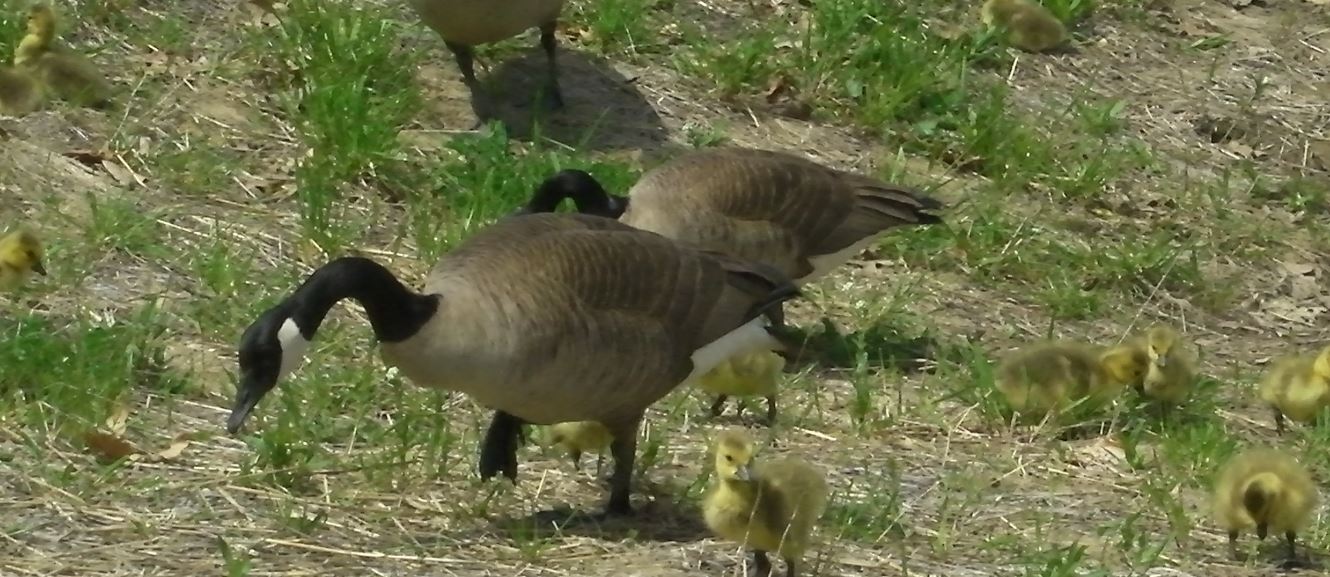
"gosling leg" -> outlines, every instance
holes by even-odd
[[[575,471],[580,472],[580,463],[582,455],[582,451],[574,449],[570,452],[570,456],[573,462],[574,468]]]
[[[517,464],[516,454],[520,436],[522,421],[513,415],[500,411],[496,411],[480,448],[479,463],[479,472],[482,480],[488,480],[501,471],[511,482],[516,482]]]
[[[728,395],[722,394],[717,397],[710,410],[711,417],[718,417],[723,412],[725,403],[728,398]]]
[[[767,405],[767,413],[766,417],[767,425],[770,426],[774,425],[776,421],[777,411],[777,403],[775,395],[766,397]]]
[[[1296,536],[1294,532],[1288,531],[1285,535],[1287,546],[1288,559],[1287,563],[1291,566],[1296,566],[1299,562],[1297,555],[1295,542]]]
[[[611,452],[614,459],[614,466],[610,484],[610,495],[604,516],[631,516],[633,512],[630,501],[632,476],[634,468],[638,426],[640,422],[640,416],[632,422],[609,427],[613,438],[611,445]]]
[[[1277,434],[1283,435],[1285,428],[1285,418],[1282,412],[1277,408],[1273,408],[1274,419],[1276,427]]]
[[[785,577],[797,577],[796,565],[797,561],[791,558],[785,558],[786,570]]]
[[[753,563],[748,568],[748,577],[769,577],[772,569],[769,559],[765,551],[754,550],[752,554]]]
[[[540,43],[547,56],[548,64],[548,74],[546,90],[544,96],[544,104],[547,109],[554,110],[562,108],[564,104],[559,82],[559,69],[557,59],[557,39],[555,33],[557,26],[557,20],[541,26],[540,30],[541,34]]]
[[[1242,557],[1240,554],[1237,543],[1238,535],[1238,531],[1228,531],[1228,538],[1229,546],[1232,557],[1236,560],[1241,561]]]

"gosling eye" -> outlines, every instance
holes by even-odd
[[[725,458],[727,462],[733,462],[733,457],[734,456],[726,454],[728,455],[725,455]]]

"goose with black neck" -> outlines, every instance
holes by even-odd
[[[521,423],[546,424],[571,421],[597,421],[611,430],[614,463],[607,514],[627,514],[638,427],[648,407],[680,385],[690,382],[732,355],[781,348],[762,313],[799,294],[793,283],[769,267],[683,246],[664,237],[600,217],[571,214],[540,214],[506,218],[476,233],[438,261],[419,292],[406,287],[388,269],[368,259],[349,257],[334,260],[314,272],[285,300],[260,315],[244,332],[240,342],[238,391],[226,429],[236,434],[263,397],[300,364],[326,313],[342,299],[354,299],[364,306],[384,361],[417,385],[462,392],[497,412],[478,459],[483,479],[500,471],[514,480]]]
[[[776,268],[800,286],[813,281],[850,260],[895,228],[941,224],[943,204],[915,189],[828,167],[791,153],[734,147],[692,151],[651,169],[623,196],[609,194],[589,172],[567,168],[543,181],[527,204],[517,210],[518,215],[554,211],[566,199],[571,199],[578,212],[611,218],[640,229],[654,232],[700,249],[721,252],[746,260],[763,263]],[[783,307],[777,306],[768,315],[776,326],[784,326]],[[716,415],[723,406],[723,394],[711,411]],[[799,350],[793,342],[785,348]]]

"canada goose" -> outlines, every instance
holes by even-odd
[[[552,212],[564,199],[571,198],[581,213],[614,218],[639,229],[648,230],[691,245],[774,266],[800,285],[813,281],[852,258],[893,227],[938,224],[942,203],[917,191],[864,176],[827,167],[793,154],[759,149],[717,148],[690,152],[646,172],[624,198],[608,194],[595,178],[582,170],[566,169],[545,180],[519,213]]]
[[[17,288],[23,284],[33,272],[43,276],[47,274],[43,261],[43,247],[36,235],[28,229],[21,226],[0,238],[0,290],[10,291]]]
[[[540,43],[547,56],[548,64],[547,85],[544,96],[546,108],[559,109],[564,103],[559,83],[556,30],[564,0],[503,0],[499,2],[480,0],[410,0],[411,5],[423,21],[440,36],[454,56],[465,82],[474,94],[478,85],[474,70],[474,46],[500,41],[517,35],[531,28],[540,28]]]
[[[1248,449],[1231,458],[1221,469],[1214,488],[1214,512],[1220,526],[1227,531],[1231,552],[1238,558],[1237,539],[1241,531],[1255,528],[1258,538],[1264,540],[1269,532],[1282,533],[1286,539],[1289,562],[1296,562],[1295,538],[1297,532],[1305,527],[1317,505],[1318,497],[1316,486],[1306,469],[1292,457],[1273,449]]]
[[[800,560],[808,544],[810,533],[825,509],[828,489],[823,473],[802,460],[790,458],[754,463],[754,445],[750,435],[740,430],[726,430],[718,436],[715,446],[714,465],[718,480],[705,497],[702,506],[705,523],[717,536],[744,545],[753,550],[754,563],[751,569],[755,575],[767,576],[771,570],[767,552],[776,552],[786,561],[786,577],[795,577]]]
[[[59,44],[55,41],[56,15],[48,4],[40,3],[30,7],[26,35],[20,42],[15,54],[14,65],[28,73],[51,94],[79,106],[105,108],[110,105],[110,88],[100,71],[83,56]]]
[[[510,480],[516,477],[516,447],[523,423],[542,424],[586,420],[601,422],[612,434],[613,472],[607,514],[627,514],[638,426],[647,407],[683,383],[690,382],[728,357],[779,345],[765,329],[764,310],[799,294],[795,285],[767,266],[691,249],[660,236],[595,216],[543,214],[506,218],[477,232],[437,262],[421,292],[410,291],[383,266],[363,258],[343,257],[322,266],[282,302],[261,314],[244,332],[239,347],[240,381],[227,429],[236,433],[259,400],[296,366],[330,308],[343,298],[357,299],[365,309],[386,363],[417,384],[465,393],[497,412],[482,443],[479,467],[484,480],[502,470]]]
[[[14,116],[21,116],[34,111],[41,107],[43,96],[41,86],[32,76],[21,70],[0,65],[0,114]]]
[[[564,199],[572,199],[580,213],[615,218],[638,229],[652,231],[693,246],[773,266],[803,286],[852,258],[892,228],[940,223],[941,203],[918,192],[865,176],[830,168],[790,153],[744,148],[718,148],[690,152],[646,172],[624,197],[609,194],[590,173],[574,169],[563,170],[545,180],[518,214],[554,211]],[[770,315],[776,325],[784,325],[783,307],[774,307]]]

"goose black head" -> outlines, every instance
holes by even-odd
[[[574,169],[567,169],[559,172],[543,181],[527,204],[514,213],[518,215],[546,212],[554,212],[564,199],[571,198],[579,213],[615,219],[619,218],[627,208],[628,198],[609,194],[594,177],[585,171]]]
[[[290,307],[284,303],[266,311],[247,328],[242,336],[239,348],[239,378],[234,405],[227,422],[227,429],[230,434],[235,434],[261,399],[276,386],[277,382],[300,364],[313,336],[312,331],[307,334],[290,314]]]

